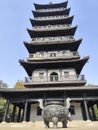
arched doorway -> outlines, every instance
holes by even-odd
[[[54,72],[53,71],[50,75],[50,81],[58,81],[58,73]]]

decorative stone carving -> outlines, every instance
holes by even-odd
[[[70,98],[67,98],[65,103],[61,101],[48,101],[47,100],[46,105],[47,106],[43,107],[43,102],[40,98],[39,101],[38,99],[39,105],[42,109],[44,122],[46,127],[49,128],[49,122],[53,122],[53,127],[56,128],[58,127],[58,122],[62,122],[62,127],[65,128],[67,127],[67,120],[71,121],[71,117],[69,112],[70,102]]]

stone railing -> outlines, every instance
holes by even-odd
[[[63,41],[66,42],[70,42],[75,41],[74,37],[72,36],[59,36],[57,37],[50,37],[36,38],[32,38],[31,44],[32,43],[34,43],[39,42],[37,43],[46,42],[59,42]]]
[[[35,76],[31,77],[25,77],[24,82],[25,83],[36,83],[36,85],[39,81],[39,83],[42,82],[42,83],[49,82],[69,82],[67,81],[71,82],[80,81],[85,81],[85,76],[83,75],[74,75],[60,76],[56,75],[52,75],[50,76],[46,76],[36,77],[38,76],[34,77]]]
[[[41,59],[39,60],[43,59],[41,60],[45,59],[49,59],[53,58],[51,59],[56,58],[66,58],[75,57],[79,57],[79,53],[77,52],[61,51],[59,52],[39,52],[34,54],[30,54],[28,57],[28,60],[36,60]]]
[[[55,19],[60,19],[58,18],[62,19],[68,17],[68,15],[59,15],[55,16],[50,16],[38,17],[33,18],[36,20],[42,20]]]
[[[69,24],[61,24],[63,25],[57,24],[59,25],[53,25],[41,26],[35,26],[34,25],[33,30],[37,30],[42,31],[40,30],[45,30],[50,29],[48,30],[59,29],[66,29],[71,28],[71,25]]]
[[[65,8],[61,7],[63,8],[56,8],[44,9],[37,9],[36,11],[40,12],[44,12],[57,11],[62,11],[67,9]]]

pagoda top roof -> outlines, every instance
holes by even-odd
[[[77,51],[77,50],[79,46],[82,41],[82,39],[78,39],[78,40],[68,43],[61,42],[57,43],[58,42],[54,43],[45,43],[39,44],[41,43],[37,44],[39,43],[33,43],[33,44],[26,42],[24,42],[24,44],[27,49],[29,53],[35,53],[37,51],[46,51],[61,50],[66,50]]]
[[[35,11],[33,10],[32,12],[34,16],[35,17],[40,17],[49,16],[53,16],[57,15],[55,16],[60,15],[69,15],[70,9],[69,7],[68,9],[57,11],[45,12],[41,12]]]
[[[74,68],[76,70],[77,74],[80,74],[81,71],[86,62],[88,61],[89,57],[89,56],[85,57],[83,59],[71,60],[63,60],[51,61],[37,62],[33,61],[35,62],[27,62],[23,60],[19,60],[20,63],[23,67],[29,76],[32,76],[32,72],[36,69],[41,68],[39,69],[46,68],[46,69],[49,68],[47,69],[51,68],[49,69],[61,67],[62,68]]]
[[[35,8],[36,10],[39,9],[44,9],[55,8],[59,8],[63,7],[66,8],[68,3],[68,1],[60,3],[52,4],[54,3],[46,4],[40,4],[34,3]]]

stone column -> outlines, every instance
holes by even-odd
[[[17,122],[20,122],[21,114],[21,107],[19,107],[18,118],[17,117]]]
[[[81,111],[83,119],[84,120],[85,120],[83,108],[84,108],[84,104],[82,102],[81,105]]]
[[[66,108],[66,93],[64,91],[64,105]]]
[[[84,99],[84,105],[86,117],[87,120],[90,120],[89,115],[88,108],[85,96]]]
[[[44,106],[46,106],[46,93],[45,92],[43,93],[44,99]]]
[[[9,102],[10,104],[9,100],[10,99],[8,99],[5,106],[5,110],[3,120],[3,122],[5,122],[7,118],[8,111],[9,107]]]
[[[11,122],[14,122],[16,109],[16,105],[14,103],[13,109]]]
[[[28,103],[26,98],[24,109],[23,121],[26,121],[27,111],[27,109]]]
[[[90,104],[88,107],[89,117],[91,121],[92,119],[92,118],[90,110]]]

